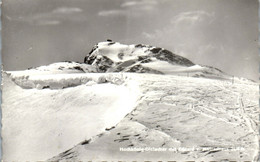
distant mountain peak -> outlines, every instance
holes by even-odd
[[[27,69],[31,72],[58,73],[114,73],[118,72],[141,73],[160,74],[181,76],[206,78],[217,79],[225,79],[229,80],[231,76],[214,67],[203,65],[194,64],[192,61],[184,57],[178,55],[166,49],[149,45],[141,44],[126,45],[108,39],[107,41],[96,44],[91,50],[84,58],[84,63],[69,61],[61,62],[35,68]]]
[[[136,66],[141,67],[145,64],[152,62],[161,61],[166,62],[172,65],[176,65],[188,67],[195,65],[192,61],[188,60],[188,59],[173,53],[170,51],[163,48],[156,47],[148,45],[141,44],[129,45],[122,44],[118,42],[113,42],[112,40],[108,40],[105,42],[101,42],[95,45],[86,57],[85,56],[84,62],[88,64],[96,66],[100,72],[111,72],[128,71],[126,70],[133,67],[131,66]],[[148,67],[143,67],[143,69],[150,69],[149,71],[153,71],[153,70]]]
[[[108,39],[108,40],[104,42],[100,42],[94,46],[90,52],[86,55],[84,59],[84,63],[93,66],[97,69],[97,72],[123,72],[142,73],[165,74],[175,75],[182,76],[197,77],[214,78],[214,79],[221,78],[231,78],[227,74],[216,68],[210,66],[206,66],[194,64],[191,60],[176,54],[166,49],[149,45],[142,44],[138,44],[128,45],[113,41]]]

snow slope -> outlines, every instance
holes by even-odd
[[[28,160],[33,161],[46,160],[52,157],[51,161],[70,160],[99,160],[120,159],[124,160],[132,158],[150,160],[154,159],[163,160],[173,159],[178,160],[220,160],[227,159],[252,160],[257,156],[258,144],[258,86],[254,82],[235,80],[235,82],[219,80],[167,75],[118,73],[53,74],[33,74],[29,75],[23,72],[15,72],[4,75],[3,104],[3,160],[8,161],[19,160],[23,161]],[[146,148],[144,147],[187,148],[195,147],[198,151],[171,151],[157,152],[151,151],[139,152],[119,151],[120,147],[124,148],[129,147]],[[41,80],[48,88],[40,89],[33,86]],[[70,82],[77,82],[74,86],[66,86]],[[52,87],[54,83],[62,85]],[[25,83],[32,86],[23,87]],[[85,79],[85,83],[78,81]]]
[[[19,80],[14,77],[20,78],[23,72],[19,72],[19,76],[14,74],[10,75],[4,74],[3,100],[2,109],[3,115],[2,119],[3,157],[3,161],[30,161],[45,160],[63,151],[72,147],[82,141],[102,132],[118,123],[128,113],[132,110],[139,96],[139,92],[134,83],[130,85],[125,85],[123,79],[123,75],[110,75],[104,76],[100,74],[88,76],[73,74],[37,75],[33,75],[31,83],[38,79],[46,84],[50,84],[50,88],[42,89],[37,89],[34,87],[28,87],[25,89],[18,86],[21,81],[17,85],[10,79]],[[64,88],[69,81],[74,82],[83,78],[88,81],[87,83]],[[58,84],[63,84],[60,89],[56,89]],[[55,89],[52,89],[51,84],[55,85]],[[61,82],[60,78],[63,78],[63,82]],[[48,81],[44,80],[48,77]]]
[[[256,160],[259,146],[258,141],[258,117],[259,113],[258,106],[258,97],[257,84],[251,82],[245,83],[234,83],[217,80],[186,77],[166,76],[161,76],[149,74],[130,74],[138,82],[141,91],[143,95],[137,107],[112,129],[87,140],[49,160],[52,161],[63,161],[70,160],[74,161],[83,160],[94,160],[98,161],[107,160],[174,160],[181,161],[185,160],[208,161],[218,161],[226,159],[240,161],[251,161]],[[175,148],[180,149],[177,151],[143,151],[120,151],[120,148],[130,148],[144,148],[148,147],[173,149]],[[193,148],[197,149],[197,151],[191,150],[186,151]]]
[[[96,70],[93,66],[82,63],[75,62],[71,61],[67,61],[65,62],[59,62],[44,66],[42,66],[34,68],[30,68],[22,73],[25,74],[23,73],[34,74],[40,74],[38,73],[45,74],[59,74],[64,73],[62,74],[73,73],[87,73],[96,72]]]

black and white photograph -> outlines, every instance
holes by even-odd
[[[105,162],[190,161],[219,161],[223,162],[236,161],[259,162],[259,93],[258,14],[258,0],[2,0],[2,62],[3,66],[2,77],[2,162],[34,162],[38,161],[59,162]]]

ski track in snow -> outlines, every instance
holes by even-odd
[[[249,82],[236,82],[234,83],[225,81],[199,78],[184,77],[140,74],[125,74],[137,82],[143,95],[140,98],[137,107],[112,129],[92,138],[63,153],[51,159],[51,161],[82,160],[113,160],[117,159],[126,160],[143,160],[167,160],[171,159],[178,160],[223,160],[227,159],[232,160],[249,160],[256,161],[258,152],[258,116],[259,112],[258,107],[258,97],[257,84]],[[119,152],[119,147],[166,147],[170,148],[187,147],[187,148],[194,147],[200,151],[157,152]],[[204,152],[200,150],[205,147],[210,148]],[[244,150],[229,150],[229,149],[241,148]]]

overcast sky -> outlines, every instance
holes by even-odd
[[[60,61],[70,60],[83,62],[85,56],[97,42],[104,41],[109,38],[115,41],[127,44],[136,44],[141,43],[166,48],[199,64],[214,66],[230,74],[254,79],[258,78],[258,2],[257,0],[3,0],[2,8],[3,12],[2,20],[3,32],[3,58],[4,70],[22,70],[34,66],[38,66]]]

